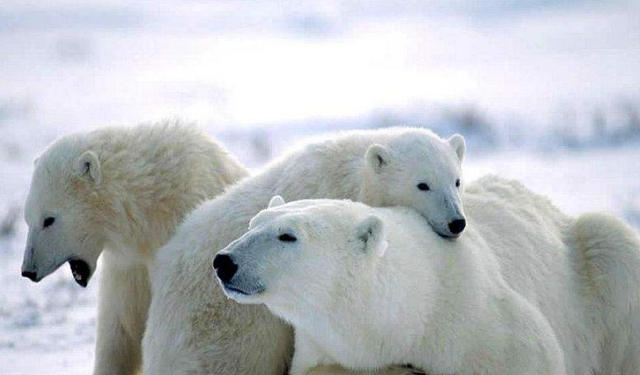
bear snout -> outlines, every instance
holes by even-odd
[[[454,235],[459,235],[463,231],[466,226],[466,220],[464,219],[458,219],[451,221],[448,225],[449,231]]]
[[[219,279],[223,282],[229,282],[233,277],[238,269],[238,267],[229,254],[219,254],[214,257],[213,266]]]
[[[34,271],[22,271],[21,275],[23,276],[21,277],[25,277],[29,279],[34,282],[38,282],[39,281],[37,278],[37,273]]]
[[[34,282],[39,282],[38,276],[37,267],[33,259],[34,258],[35,248],[28,246],[28,249],[26,250],[23,262],[21,269],[21,276],[29,279]]]

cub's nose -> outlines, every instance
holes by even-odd
[[[466,220],[464,219],[458,219],[451,221],[448,225],[449,230],[452,234],[457,235],[461,233],[464,229],[466,226]]]
[[[231,280],[237,271],[238,267],[234,262],[232,258],[227,254],[219,254],[214,257],[213,266],[219,279],[223,282],[227,282]]]
[[[22,271],[21,275],[23,276],[21,277],[25,277],[29,279],[34,282],[37,282],[37,276],[36,272],[32,271]]]

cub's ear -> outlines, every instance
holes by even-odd
[[[377,173],[381,173],[385,166],[387,166],[390,160],[390,153],[388,149],[384,146],[378,144],[374,144],[368,148],[365,157],[367,164]]]
[[[268,207],[268,208],[272,208],[280,206],[285,204],[286,203],[283,198],[279,195],[274,195],[269,202]]]
[[[378,216],[371,215],[356,225],[356,238],[362,243],[363,251],[366,253],[379,256],[383,256],[387,247],[387,243],[384,234],[384,226],[382,221]]]
[[[90,151],[86,151],[78,158],[76,166],[76,170],[79,175],[86,177],[93,181],[96,184],[100,184],[102,180],[101,166],[97,156],[94,152]]]
[[[466,144],[465,140],[463,136],[459,134],[455,134],[449,138],[448,141],[449,144],[453,149],[457,155],[461,163],[463,161],[466,149]]]

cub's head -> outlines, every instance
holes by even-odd
[[[452,238],[459,236],[467,225],[460,197],[463,189],[463,181],[461,165],[465,152],[465,142],[463,137],[457,134],[444,141],[432,132],[422,129],[413,129],[402,133],[383,146],[378,144],[370,146],[366,153],[365,160],[366,164],[362,189],[362,196],[365,203],[378,206],[392,206],[399,205],[413,208],[423,215],[438,234],[443,237]]]
[[[279,197],[274,197],[268,208],[253,218],[247,233],[229,245],[215,256],[213,266],[226,295],[240,303],[264,303],[276,314],[290,321],[295,321],[298,312],[329,306],[349,289],[340,286],[353,285],[353,279],[374,266],[386,249],[382,220],[370,214],[370,208],[361,204],[347,201],[314,200],[298,201],[287,204]]]
[[[97,155],[93,152],[82,148],[80,138],[69,136],[54,143],[37,159],[25,208],[25,219],[29,227],[28,237],[22,267],[22,276],[37,282],[53,272],[63,264],[68,262],[76,282],[83,287],[87,285],[96,267],[97,260],[105,243],[104,235],[110,214],[107,202],[102,197],[100,188],[103,183],[101,164]]]

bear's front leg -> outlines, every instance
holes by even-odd
[[[294,348],[294,353],[289,373],[289,375],[303,375],[312,374],[316,375],[325,374],[331,374],[331,372],[322,372],[323,365],[332,365],[333,363],[328,361],[325,355],[323,355],[316,344],[303,332],[299,330],[295,330],[294,339],[295,343]],[[318,372],[311,370],[317,367],[318,365]]]
[[[311,340],[302,332],[296,329],[295,336],[295,345],[294,354],[289,374],[292,375],[423,375],[426,373],[413,367],[391,367],[384,369],[367,371],[349,370],[339,366],[333,361],[322,353],[312,340]]]
[[[501,322],[502,327],[495,327],[495,331],[506,331],[510,337],[502,341],[508,345],[497,352],[507,354],[502,360],[490,361],[494,366],[486,373],[500,375],[518,374],[523,375],[567,375],[564,360],[564,352],[561,347],[553,329],[542,313],[527,300],[515,292],[507,291],[508,298],[498,299],[496,311],[500,311],[501,317],[495,321]]]
[[[395,367],[372,371],[362,371],[348,370],[336,365],[330,366],[318,366],[307,372],[307,375],[425,375],[426,373],[418,369],[406,367]]]
[[[131,375],[136,373],[141,365],[141,345],[150,299],[150,290],[147,269],[145,265],[139,265],[122,268],[111,259],[109,254],[105,250],[99,293],[97,336],[94,369],[93,375]]]

